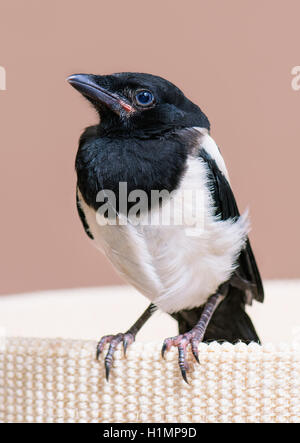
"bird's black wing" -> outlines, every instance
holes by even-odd
[[[76,191],[76,203],[78,214],[82,223],[83,226],[86,233],[90,239],[94,239],[93,235],[90,230],[88,223],[86,219],[85,214],[80,204],[80,202],[78,194],[78,188]]]
[[[199,156],[206,164],[209,172],[208,176],[210,187],[214,202],[216,214],[223,220],[238,218],[240,215],[234,196],[229,183],[225,176],[219,168],[214,160],[204,148],[199,149]],[[230,281],[231,285],[240,289],[244,287],[248,295],[250,291],[253,298],[260,302],[263,302],[264,296],[262,281],[250,243],[248,238],[244,248],[241,252],[238,261],[238,266]]]

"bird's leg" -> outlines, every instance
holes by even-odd
[[[197,324],[189,331],[183,334],[173,337],[165,339],[163,344],[162,351],[162,357],[164,357],[165,352],[169,350],[172,346],[176,346],[178,349],[178,358],[179,366],[183,378],[188,384],[186,373],[189,368],[186,358],[187,347],[190,343],[192,352],[197,362],[199,363],[198,351],[198,347],[199,343],[203,341],[206,329],[214,312],[221,301],[222,301],[224,297],[221,293],[216,293],[209,298],[204,308],[201,316]]]
[[[151,303],[141,316],[138,319],[125,333],[119,333],[115,335],[111,335],[103,336],[99,342],[97,346],[96,355],[96,359],[98,359],[106,344],[106,343],[110,343],[110,345],[104,361],[106,373],[106,378],[108,382],[110,370],[112,366],[113,359],[113,355],[117,346],[121,342],[123,342],[124,353],[126,356],[126,351],[128,346],[135,341],[135,337],[137,333],[156,310],[156,306]]]

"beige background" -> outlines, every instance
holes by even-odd
[[[78,72],[109,73],[119,71],[142,71],[162,75],[175,83],[207,113],[212,125],[212,134],[221,148],[231,174],[232,184],[241,209],[249,205],[253,224],[251,238],[264,278],[299,278],[299,187],[300,133],[299,129],[300,93],[291,89],[292,67],[300,65],[299,44],[300,1],[245,0],[143,1],[62,0],[0,0],[0,65],[6,68],[8,90],[0,92],[0,187],[1,209],[0,252],[0,293],[8,293],[32,290],[108,284],[120,282],[110,265],[88,242],[76,214],[74,190],[75,186],[74,161],[78,138],[83,128],[95,121],[94,113],[82,97],[66,84],[65,79],[69,74]]]
[[[126,331],[136,320],[149,304],[148,300],[131,287],[125,286],[107,286],[100,288],[76,288],[20,294],[1,295],[0,300],[0,352],[1,350],[1,338],[8,337],[31,337],[87,339],[97,340],[105,334],[116,334],[122,331]],[[264,303],[254,303],[246,308],[263,343],[289,343],[300,344],[299,300],[300,280],[280,280],[265,281],[266,298]],[[177,322],[167,314],[158,310],[145,324],[137,336],[137,342],[155,342],[162,343],[166,337],[176,335],[178,331]],[[283,297],[288,311],[286,315],[282,315]]]

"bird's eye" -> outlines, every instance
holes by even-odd
[[[144,90],[143,91],[139,91],[136,95],[136,98],[135,96],[137,103],[141,106],[147,106],[151,105],[154,101],[154,97],[153,95],[150,91]]]

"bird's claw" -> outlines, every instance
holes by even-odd
[[[117,346],[121,342],[123,342],[124,355],[126,355],[126,352],[129,345],[134,342],[135,336],[129,332],[124,333],[120,333],[115,335],[109,335],[102,337],[97,346],[96,353],[96,360],[98,360],[100,355],[102,352],[106,344],[109,343],[109,348],[104,360],[104,363],[106,375],[106,380],[109,381],[109,376],[113,361],[113,356]]]
[[[187,348],[190,343],[191,349],[195,359],[200,364],[198,352],[198,344],[202,341],[202,337],[198,336],[197,331],[190,330],[189,332],[173,337],[165,339],[163,344],[161,353],[164,359],[165,352],[169,351],[172,346],[178,347],[178,361],[181,374],[185,382],[188,383],[187,377],[187,373],[189,370],[189,366],[187,360]]]

